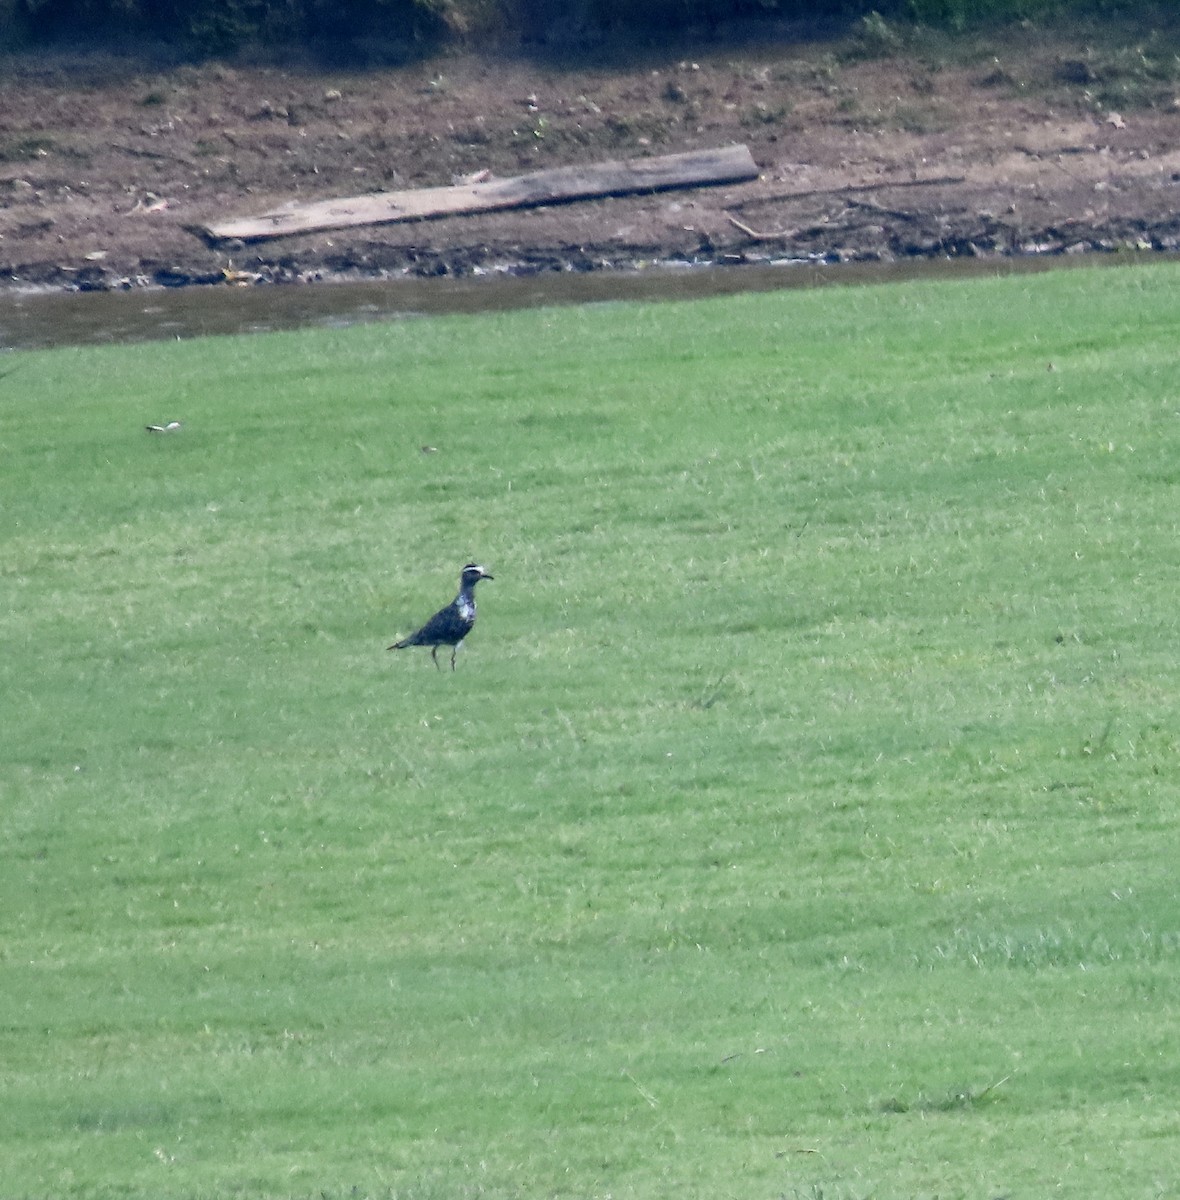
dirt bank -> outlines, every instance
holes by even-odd
[[[318,71],[209,64],[158,71],[124,60],[78,56],[6,61],[0,74],[0,285],[105,288],[180,283],[565,269],[592,270],[672,258],[730,263],[796,258],[873,260],[910,256],[1107,251],[1138,245],[1170,250],[1180,244],[1180,86],[1121,30],[1102,35],[1020,30],[953,43],[927,34],[902,46],[798,41],[693,48],[622,67],[543,65],[519,58],[457,54],[398,71]],[[257,213],[285,202],[446,183],[481,170],[504,176],[550,166],[730,144],[747,143],[762,171],[755,183],[296,237],[246,246],[208,247],[189,228],[217,218]]]

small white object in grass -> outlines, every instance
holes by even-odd
[[[182,422],[175,420],[163,425],[151,424],[145,426],[146,431],[150,433],[168,433],[177,431],[182,428]]]

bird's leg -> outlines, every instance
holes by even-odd
[[[432,658],[437,669],[442,670],[437,661],[437,645],[432,648]]]
[[[458,648],[458,644],[452,649],[451,662],[451,666],[453,672],[455,669],[455,661]]]

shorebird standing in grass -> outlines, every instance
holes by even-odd
[[[389,651],[418,646],[431,646],[434,663],[441,670],[437,661],[437,649],[441,646],[452,646],[451,666],[454,671],[457,651],[460,644],[473,627],[476,619],[475,586],[482,579],[494,579],[492,575],[477,563],[468,563],[462,568],[459,593],[453,602],[432,616],[417,632],[389,646]]]

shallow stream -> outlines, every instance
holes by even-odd
[[[505,276],[345,282],[240,287],[216,286],[82,293],[0,291],[0,351],[260,332],[313,327],[343,327],[360,323],[458,313],[476,313],[545,306],[637,300],[668,301],[790,288],[874,284],[900,280],[963,278],[1128,262],[1128,255],[1104,256],[915,260],[893,263],[818,265],[794,263],[757,266],[664,266],[624,272],[538,274],[530,277]]]

